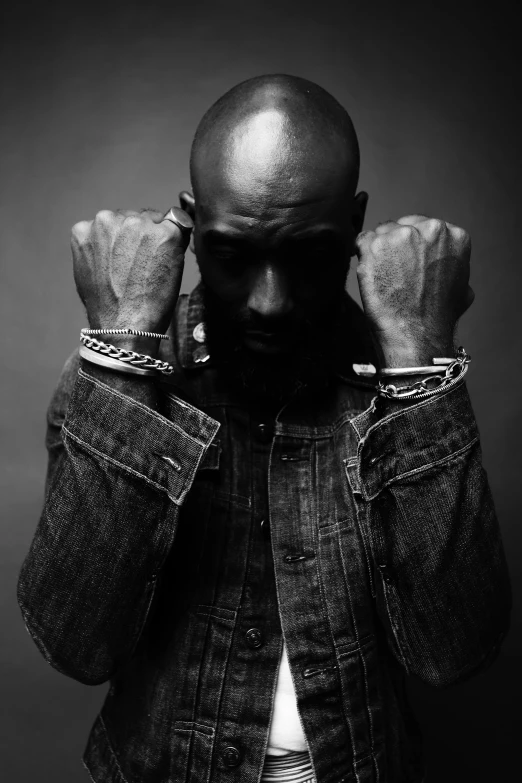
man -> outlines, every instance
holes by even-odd
[[[104,212],[73,227],[74,276],[93,334],[83,335],[82,355],[69,359],[49,410],[49,464],[44,512],[19,580],[19,600],[27,627],[44,656],[56,669],[86,684],[111,683],[105,703],[91,733],[84,760],[93,780],[106,783],[224,783],[228,781],[315,780],[319,783],[421,783],[424,769],[419,733],[405,696],[404,677],[412,673],[434,687],[448,687],[485,669],[495,658],[509,626],[510,588],[501,538],[481,458],[476,424],[463,379],[467,358],[453,347],[456,322],[474,298],[468,285],[470,245],[466,231],[447,222],[413,214],[362,233],[367,194],[356,192],[360,159],[356,135],[346,111],[323,89],[302,79],[280,75],[255,78],[233,88],[209,110],[198,127],[191,154],[192,193],[181,193],[181,209]],[[191,225],[201,283],[190,296],[177,297]],[[356,255],[364,314],[344,292],[351,257]],[[366,367],[371,362],[380,369],[381,388]]]

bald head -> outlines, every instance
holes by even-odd
[[[332,96],[319,86],[301,78],[283,75],[267,75],[242,82],[224,95],[206,112],[197,129],[191,152],[191,178],[195,197],[204,199],[207,186],[214,190],[250,190],[259,201],[288,196],[306,197],[307,185],[311,191],[322,185],[353,195],[357,184],[359,169],[359,148],[351,119],[345,110]]]
[[[204,288],[208,345],[212,356],[224,351],[233,363],[243,364],[247,376],[261,360],[263,379],[267,371],[265,360],[272,362],[275,386],[285,377],[292,388],[311,376],[326,377],[323,359],[343,305],[345,285],[355,238],[362,228],[368,194],[355,194],[359,169],[359,150],[354,128],[346,111],[325,90],[303,79],[280,74],[249,79],[230,90],[207,111],[198,127],[192,147],[191,176],[194,194],[181,193],[181,205],[194,219],[193,245]]]

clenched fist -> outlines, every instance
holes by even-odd
[[[74,225],[71,240],[75,281],[79,295],[86,308],[90,328],[130,328],[164,333],[169,326],[180,289],[185,251],[189,240],[190,230],[182,230],[172,222],[163,220],[163,214],[155,210],[129,211],[114,211],[103,210],[91,221],[83,221]],[[190,217],[185,215],[187,226],[192,224]]]
[[[463,229],[443,221],[420,215],[411,215],[381,225],[374,231],[363,232],[357,237],[356,246],[359,259],[357,274],[363,306],[382,354],[381,358],[383,366],[417,366],[431,363],[432,358],[438,356],[450,356],[454,355],[453,336],[458,319],[472,303],[474,296],[469,284],[471,243],[469,236]]]

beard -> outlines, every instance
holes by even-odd
[[[212,359],[217,361],[227,385],[237,392],[255,400],[281,404],[292,398],[312,398],[326,391],[331,383],[334,370],[339,365],[340,351],[346,351],[346,324],[345,320],[347,295],[342,285],[322,312],[311,317],[304,316],[297,322],[295,316],[269,320],[258,316],[245,309],[234,308],[220,300],[201,280],[207,348]],[[279,354],[265,354],[251,350],[243,344],[243,338],[246,330],[263,330],[283,334],[294,333],[299,334],[290,349]]]

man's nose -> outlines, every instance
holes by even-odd
[[[257,271],[248,299],[248,309],[261,318],[275,319],[289,315],[294,306],[286,277],[283,271],[271,264],[267,264]]]

